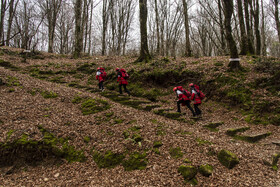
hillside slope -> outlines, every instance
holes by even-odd
[[[9,186],[30,185],[73,186],[187,186],[197,181],[198,186],[277,186],[280,182],[279,163],[274,155],[279,153],[280,132],[279,127],[279,97],[277,68],[263,68],[258,70],[264,63],[259,65],[253,57],[244,57],[244,72],[226,72],[227,57],[178,59],[171,61],[167,58],[159,59],[148,64],[133,64],[134,58],[120,57],[90,57],[75,60],[67,57],[51,54],[32,54],[24,64],[19,49],[1,48],[0,77],[5,84],[0,86],[0,151],[0,185]],[[186,87],[191,82],[197,82],[208,97],[201,107],[203,112],[203,118],[199,120],[190,120],[190,112],[183,108],[184,115],[176,113],[175,95],[171,92],[173,87],[180,84]],[[114,67],[125,67],[131,76],[129,87],[133,96],[118,95]],[[199,173],[185,181],[178,169],[182,164],[196,167],[207,164],[212,165],[214,169],[209,178]],[[220,164],[217,154],[224,149],[236,154],[240,161],[232,170]],[[95,79],[95,68],[103,65],[108,73],[108,79],[105,85],[106,92],[99,92]],[[277,59],[270,59],[272,66],[278,67]],[[220,126],[215,128],[210,124],[216,123]]]

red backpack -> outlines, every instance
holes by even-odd
[[[125,79],[129,79],[129,76],[125,69],[120,69],[122,77]]]

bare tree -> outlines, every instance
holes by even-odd
[[[189,36],[189,23],[188,8],[186,0],[182,0],[183,4],[184,12],[185,28],[186,45],[186,50],[185,54],[188,58],[189,57],[192,55],[191,52],[191,48]]]
[[[78,58],[81,57],[81,53],[83,48],[83,36],[82,19],[82,9],[83,1],[81,0],[76,0],[75,5],[75,44],[74,55],[73,53],[74,58]]]
[[[147,0],[139,0],[140,18],[140,30],[141,40],[140,55],[139,57],[136,61],[140,62],[145,61],[143,62],[148,62],[151,58],[151,56],[149,52],[148,46],[147,35],[147,13],[148,15],[147,6]]]
[[[278,40],[280,43],[280,28],[279,13],[279,9],[278,4],[279,6],[279,0],[272,0],[272,2],[274,6],[274,15],[273,15],[275,20],[277,32],[278,34]]]
[[[48,31],[48,51],[49,53],[53,53],[54,52],[53,47],[54,43],[55,33],[56,24],[62,1],[60,0],[43,0],[40,2],[40,6],[45,15],[46,14]]]
[[[233,59],[239,58],[238,52],[237,49],[236,44],[232,35],[231,18],[232,18],[233,10],[233,0],[223,0],[224,10],[225,21],[224,21],[226,32],[226,37],[228,45],[230,52],[230,57]],[[229,64],[229,67],[231,70],[240,68],[240,64],[239,60],[231,60]]]
[[[11,30],[15,14],[17,5],[18,5],[19,0],[16,1],[16,4],[15,1],[16,0],[10,0],[9,7],[9,13],[8,26],[6,40],[6,45],[9,46],[10,44],[11,34]]]
[[[240,52],[241,55],[246,55],[248,51],[247,46],[247,35],[244,21],[244,17],[243,10],[242,1],[238,0],[237,0],[238,10],[238,12],[239,24],[241,37]]]

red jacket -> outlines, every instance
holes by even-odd
[[[205,96],[202,92],[197,89],[195,90],[193,89],[192,91],[191,100],[194,100],[194,104],[201,104],[201,100],[203,99],[200,99],[205,97]],[[200,96],[196,93],[200,92]]]
[[[98,70],[96,74],[96,79],[100,82],[104,82],[105,81],[106,73],[105,71],[99,70]]]
[[[121,86],[121,84],[123,84],[127,85],[128,83],[128,81],[124,78],[125,76],[125,70],[124,69],[120,69],[118,72],[117,76],[117,80]]]
[[[191,94],[191,93],[186,90],[184,90],[182,86],[177,86],[179,87],[176,87],[175,91],[177,95],[179,100],[184,100],[185,101],[190,100]]]

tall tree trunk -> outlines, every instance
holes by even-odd
[[[260,0],[253,0],[253,5],[251,1],[251,9],[253,10],[254,24],[254,28],[256,40],[256,54],[259,55],[260,55],[261,51],[261,40],[259,28],[259,3],[258,1]]]
[[[82,0],[76,0],[75,7],[75,38],[74,55],[73,53],[74,58],[78,58],[81,57],[82,47],[83,49],[83,45],[82,28],[81,18],[82,8]]]
[[[7,1],[5,0],[1,0],[1,9],[0,24],[0,44],[3,45],[4,45],[4,39],[3,41],[4,31],[4,21],[6,9]]]
[[[189,36],[189,27],[188,12],[188,7],[186,1],[187,0],[182,0],[183,2],[184,13],[185,29],[186,45],[185,43],[186,47],[185,45],[186,49],[185,54],[188,58],[189,57],[192,55],[191,52],[191,48]]]
[[[240,64],[239,60],[231,60],[239,58],[238,52],[237,49],[236,44],[232,35],[231,19],[233,12],[233,0],[223,0],[224,9],[225,21],[224,21],[226,33],[226,38],[230,52],[231,62],[230,60],[229,67],[231,70],[240,68]]]
[[[140,28],[141,42],[140,55],[138,59],[136,60],[139,62],[147,62],[151,59],[151,55],[150,55],[148,47],[147,32],[147,18],[148,14],[147,9],[147,0],[139,0],[140,18]]]
[[[9,14],[8,25],[7,34],[6,41],[6,45],[9,46],[10,42],[11,29],[15,13],[17,5],[19,1],[20,0],[17,0],[16,4],[14,6],[14,0],[10,0],[9,9]]]
[[[254,48],[253,45],[253,34],[252,29],[250,23],[249,5],[249,1],[252,1],[250,0],[244,0],[244,4],[245,16],[246,25],[247,35],[247,42],[248,50],[250,54],[255,54]]]
[[[156,29],[157,41],[156,54],[159,55],[160,51],[160,37],[159,24],[159,20],[158,5],[157,0],[155,0],[155,9],[156,23]]]
[[[101,54],[104,56],[106,52],[106,35],[108,23],[108,11],[107,13],[108,9],[107,4],[108,4],[108,0],[103,0],[103,4],[102,17],[102,49]]]
[[[278,6],[279,0],[274,0],[274,8],[275,6],[274,15],[276,24],[278,35],[278,40],[280,43],[280,28],[279,13]]]
[[[221,3],[221,0],[218,0],[219,17],[219,21],[220,31],[221,37],[220,35],[221,39],[221,46],[223,53],[226,53],[226,46],[225,39],[224,26],[222,14],[223,10]]]
[[[262,14],[262,25],[261,29],[262,43],[261,41],[262,45],[262,55],[265,56],[267,55],[266,50],[266,43],[265,28],[265,18],[264,11],[263,0],[261,0]]]
[[[91,0],[91,7],[90,16],[89,31],[89,41],[88,54],[91,54],[91,43],[92,31],[92,27],[93,13],[93,3]]]
[[[247,45],[247,37],[244,21],[243,10],[242,1],[238,0],[237,0],[238,8],[238,14],[240,30],[241,39],[240,50],[240,55],[246,55],[248,50]]]

